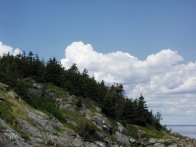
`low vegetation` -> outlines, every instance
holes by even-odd
[[[141,126],[150,126],[158,130],[165,128],[160,124],[161,117],[160,113],[156,115],[152,112],[148,110],[146,103],[142,95],[136,99],[127,98],[124,93],[124,89],[122,84],[115,84],[111,86],[107,86],[104,82],[97,82],[94,78],[89,76],[86,68],[81,74],[79,71],[75,63],[70,69],[65,69],[59,64],[55,58],[49,59],[49,61],[45,62],[31,52],[27,55],[24,53],[16,56],[10,55],[5,55],[0,58],[0,81],[11,86],[19,95],[22,99],[35,108],[41,110],[50,114],[58,118],[62,122],[66,122],[65,117],[63,113],[58,107],[57,102],[53,99],[49,99],[43,95],[38,96],[28,92],[28,82],[23,79],[31,77],[30,78],[44,85],[46,89],[49,88],[53,89],[57,94],[65,96],[69,94],[79,97],[77,104],[78,108],[82,106],[82,100],[79,98],[85,99],[89,99],[96,102],[101,109],[104,114],[114,120],[119,121],[125,124],[135,124]],[[8,121],[12,121],[12,116],[7,116],[4,113],[4,109],[10,105],[6,103],[2,103],[0,115],[5,117]],[[86,134],[92,134],[93,130],[89,129],[92,130]],[[89,127],[89,125],[84,127]]]

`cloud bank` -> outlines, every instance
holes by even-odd
[[[183,63],[183,57],[178,54],[177,52],[170,49],[164,49],[157,53],[147,56],[145,60],[140,60],[129,53],[118,51],[105,54],[97,52],[93,49],[92,45],[84,43],[80,41],[81,42],[74,42],[65,49],[65,58],[61,59],[61,63],[67,70],[75,62],[81,72],[84,68],[88,69],[90,75],[94,76],[96,80],[100,81],[103,80],[107,83],[111,84],[115,82],[122,83],[125,85],[126,92],[129,97],[134,98],[138,96],[142,93],[146,98],[149,107],[156,111],[161,111],[163,115],[168,115],[163,117],[167,123],[176,123],[180,124],[182,122],[173,122],[170,117],[179,115],[178,119],[184,123],[189,123],[196,124],[196,119],[187,119],[187,122],[181,118],[189,117],[190,118],[196,114],[196,62]]]
[[[1,42],[0,43],[0,57],[4,55],[4,54],[8,54],[9,52],[10,55],[14,55],[15,56],[22,53],[22,51],[18,48],[14,49],[14,48],[8,45],[6,45]]]

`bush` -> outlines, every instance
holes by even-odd
[[[37,95],[29,92],[27,89],[29,87],[28,83],[22,82],[15,88],[15,89],[19,95],[20,95],[22,99],[28,103],[30,105],[36,109],[41,110],[52,115],[58,119],[62,122],[64,122],[66,121],[63,115],[63,114],[59,108],[58,108],[56,100],[54,99],[49,98],[44,96]]]
[[[10,104],[6,101],[0,101],[0,117],[2,117],[7,123],[12,124],[13,124],[13,123],[15,119],[13,115],[11,113],[12,109]]]
[[[81,126],[81,130],[79,132],[80,135],[83,136],[84,140],[87,141],[93,142],[93,141],[97,140],[97,136],[96,132],[97,130],[95,125],[94,127],[94,125],[87,122],[88,123],[86,123]]]
[[[76,103],[76,106],[80,108],[82,107],[82,101],[80,97]]]

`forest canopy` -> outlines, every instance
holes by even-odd
[[[133,99],[125,97],[125,92],[122,84],[117,83],[109,86],[103,81],[99,82],[94,79],[94,77],[90,77],[86,68],[81,73],[78,69],[76,64],[73,64],[70,69],[64,69],[60,63],[54,58],[50,58],[46,63],[43,59],[40,59],[38,55],[30,51],[27,55],[24,51],[22,54],[15,56],[8,54],[0,57],[0,81],[11,86],[11,88],[16,89],[20,95],[24,89],[21,89],[22,84],[22,80],[29,77],[40,83],[52,83],[60,87],[69,92],[70,95],[74,95],[80,97],[87,98],[93,100],[97,102],[101,108],[103,113],[109,117],[118,121],[125,123],[134,124],[142,126],[150,125],[158,129],[163,129],[163,127],[160,123],[161,116],[159,112],[155,115],[152,111],[149,111],[144,98],[141,94],[139,98]],[[31,101],[21,95],[22,98],[30,104],[31,104]]]

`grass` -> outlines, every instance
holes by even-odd
[[[83,117],[77,112],[71,111],[64,111],[64,116],[67,118],[73,119],[76,122],[77,126],[69,124],[66,124],[66,128],[67,127],[74,130],[75,131],[81,136],[83,137],[85,141],[89,141],[91,142],[97,140],[96,132],[101,132],[102,130],[100,129],[95,125],[94,124]]]
[[[62,97],[67,97],[69,95],[67,91],[64,90],[64,89],[57,86],[52,83],[45,83],[44,85],[43,83],[44,88],[53,90],[56,94]]]
[[[25,103],[21,101],[20,103],[15,99],[11,98],[7,95],[1,92],[2,96],[3,94],[5,98],[5,101],[1,101],[0,104],[0,117],[2,117],[6,122],[7,123],[8,123],[10,127],[20,134],[23,139],[28,140],[29,140],[29,136],[23,131],[15,124],[17,118],[18,119],[27,119],[27,117],[22,111],[22,110],[26,105]],[[2,126],[0,126],[0,130],[4,129],[4,127]]]
[[[170,138],[171,136],[170,134],[165,131],[161,130],[162,131],[157,130],[154,128],[150,126],[144,127],[139,126],[130,124],[127,124],[128,132],[129,132],[128,134],[136,139],[139,139],[138,132],[138,130],[140,130],[144,133],[140,136],[143,138],[147,138],[147,139],[151,138],[155,138],[159,139],[164,138]]]
[[[13,123],[15,119],[15,118],[12,113],[12,108],[9,102],[5,101],[1,101],[0,104],[0,117],[2,117],[7,123],[12,124],[13,124]]]
[[[20,134],[21,137],[25,140],[29,141],[30,139],[26,132],[25,132],[22,130],[16,125],[12,126],[13,129]]]

